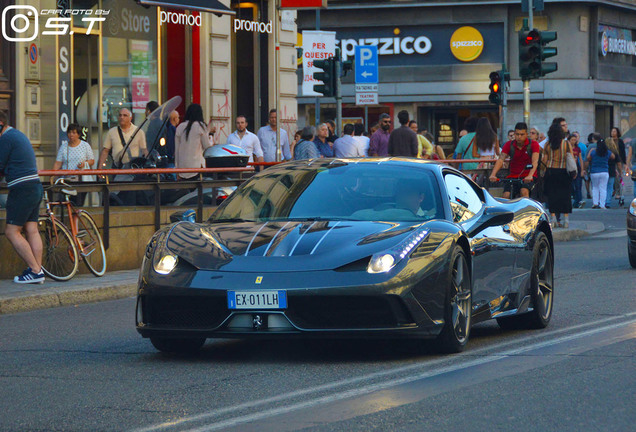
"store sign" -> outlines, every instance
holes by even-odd
[[[70,122],[71,112],[71,68],[70,35],[58,36],[58,80],[59,84],[58,91],[58,142],[59,146],[68,141],[67,130]]]
[[[356,105],[376,105],[379,103],[378,100],[378,93],[376,92],[360,93],[356,92]]]
[[[451,53],[459,60],[463,62],[470,62],[478,58],[482,53],[484,45],[484,41],[483,37],[479,31],[473,27],[469,26],[463,26],[456,30],[451,37],[450,44]]]
[[[599,26],[600,38],[600,54],[604,57],[611,53],[616,54],[629,55],[636,56],[636,41],[632,41],[632,30],[620,29],[604,26]]]
[[[156,37],[157,25],[157,8],[146,8],[133,2],[123,2],[116,0],[104,0],[103,3],[104,8],[110,10],[110,16],[103,26],[103,32],[105,37],[114,37],[136,39],[153,39]]]
[[[281,8],[298,9],[326,8],[328,4],[328,0],[281,0],[280,5]]]
[[[162,10],[160,13],[160,25],[163,25],[165,23],[169,23],[183,25],[196,26],[201,27],[201,15],[199,14],[194,15],[185,13],[178,12],[164,11]]]
[[[271,20],[267,23],[257,21],[253,21],[234,18],[234,32],[241,30],[254,32],[261,33],[267,33],[271,34],[273,30],[273,24]]]
[[[146,105],[150,100],[150,81],[151,59],[151,50],[150,41],[144,40],[131,40],[129,50],[131,58],[132,108],[133,114],[140,115],[144,113]]]
[[[335,55],[336,39],[336,33],[327,31],[302,31],[303,49],[303,77],[302,92],[303,96],[322,96],[313,90],[313,86],[320,83],[320,81],[315,80],[313,76],[315,72],[320,70],[313,65],[313,60],[323,60]]]
[[[336,32],[338,41],[336,43],[341,47],[344,60],[351,59],[354,55],[356,46],[363,45],[374,45],[378,47],[378,53],[382,67],[426,66],[432,65],[461,64],[468,62],[477,63],[504,63],[504,29],[502,23],[488,23],[476,25],[472,27],[457,27],[444,25],[420,26],[394,26],[367,28],[350,26],[346,28],[328,29]]]

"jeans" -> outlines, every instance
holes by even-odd
[[[602,172],[600,173],[594,173],[590,174],[592,186],[592,199],[593,205],[598,206],[605,208],[605,204],[607,191],[607,187],[609,175],[608,172]]]
[[[606,207],[611,205],[612,195],[613,195],[615,180],[616,178],[617,177],[613,176],[608,178],[606,195],[605,204]]]
[[[582,187],[583,179],[579,173],[572,183],[573,184],[574,198],[574,206],[578,206],[579,204],[582,200]]]

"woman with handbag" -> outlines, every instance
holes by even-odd
[[[545,146],[543,152],[543,162],[546,167],[544,178],[544,189],[548,199],[548,207],[551,214],[551,223],[552,227],[560,227],[569,228],[569,215],[572,211],[571,190],[572,192],[572,179],[577,173],[576,164],[568,141],[564,139],[564,133],[559,123],[553,123],[548,130],[548,141]],[[557,214],[564,213],[564,224],[557,222]]]
[[[95,161],[94,153],[89,143],[80,139],[81,128],[77,123],[73,123],[68,126],[67,130],[68,142],[63,141],[58,151],[55,163],[52,170],[75,170],[79,169],[84,170],[91,170]],[[83,205],[86,194],[85,192],[68,198],[74,205],[79,206]],[[67,176],[66,179],[71,182],[77,182],[81,181],[80,176]]]

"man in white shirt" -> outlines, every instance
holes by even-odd
[[[257,135],[259,139],[264,156],[264,162],[275,162],[276,158],[277,144],[276,146],[277,126],[277,113],[276,109],[272,109],[269,113],[268,125],[263,127],[258,130]],[[282,160],[292,160],[289,140],[287,132],[281,128],[280,133]]]
[[[264,162],[263,152],[257,135],[247,130],[248,123],[246,117],[240,114],[236,119],[236,125],[237,129],[228,137],[227,144],[236,145],[241,147],[250,155],[249,162],[253,162],[254,160],[253,156],[256,156],[257,162]]]
[[[354,132],[354,124],[345,124],[343,131],[343,136],[335,140],[333,147],[335,157],[340,158],[352,158],[365,157],[364,150],[354,138],[353,136]]]
[[[112,128],[108,131],[98,163],[98,168],[103,168],[108,155],[112,150],[112,155],[114,167],[119,168],[118,164],[128,164],[132,159],[147,155],[146,142],[146,138],[143,130],[139,130],[135,137],[124,154],[124,147],[130,140],[138,128],[132,123],[132,112],[126,108],[122,108],[119,112],[118,117],[118,126]]]

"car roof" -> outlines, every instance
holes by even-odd
[[[286,167],[294,166],[323,168],[328,166],[344,164],[357,164],[380,165],[405,166],[411,166],[439,172],[445,166],[435,161],[404,157],[371,157],[367,158],[323,158],[304,160],[289,161],[277,166]]]

